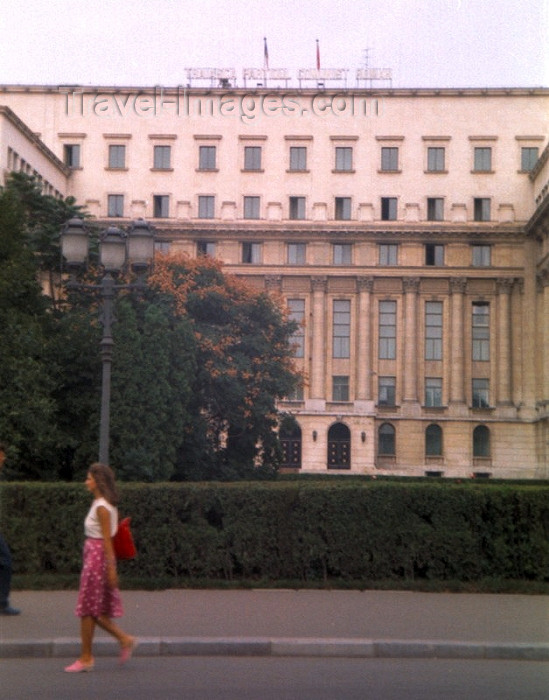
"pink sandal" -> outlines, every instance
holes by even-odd
[[[132,655],[138,644],[138,639],[133,638],[129,645],[122,647],[119,657],[119,664],[123,665],[131,659]]]
[[[65,672],[72,673],[89,672],[93,670],[94,666],[94,662],[93,661],[87,664],[83,663],[79,659],[64,669]]]

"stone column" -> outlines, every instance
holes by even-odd
[[[374,281],[373,277],[357,277],[357,284],[358,298],[357,341],[358,349],[356,357],[356,365],[357,387],[356,397],[358,401],[372,400],[371,378],[372,364],[371,337],[371,296]]]
[[[325,400],[325,373],[326,361],[325,357],[326,349],[325,326],[325,301],[327,286],[327,277],[313,277],[311,280],[313,299],[312,304],[312,350],[311,383],[311,399],[321,399]]]
[[[418,346],[417,329],[417,299],[420,281],[419,278],[403,278],[404,300],[404,364],[403,387],[403,401],[408,402],[418,402],[417,388],[418,384],[417,369],[417,350]]]
[[[549,347],[549,271],[545,269],[540,272],[537,276],[537,286],[538,292],[542,294],[540,321],[541,321],[541,332],[535,340],[542,343],[543,348]],[[549,397],[549,353],[540,352],[542,356],[541,367],[541,386],[538,387],[536,394],[536,400],[541,401],[545,403]]]
[[[507,406],[512,404],[512,367],[511,363],[512,351],[511,326],[511,307],[510,300],[514,279],[505,278],[503,279],[498,279],[496,283],[497,293],[497,302],[498,306],[497,313],[497,404]]]
[[[450,350],[450,387],[449,400],[450,404],[465,404],[465,398],[464,389],[465,383],[464,330],[464,320],[463,316],[464,302],[464,296],[467,284],[467,280],[463,278],[450,278],[451,306],[451,327]]]

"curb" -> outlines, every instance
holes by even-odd
[[[145,657],[168,656],[240,656],[378,658],[497,659],[531,661],[549,661],[549,643],[520,643],[470,642],[431,640],[377,640],[357,638],[271,638],[257,637],[241,638],[175,637],[166,638],[148,637],[139,639],[139,645],[134,655]],[[80,641],[76,638],[57,638],[29,640],[0,640],[0,658],[58,658],[74,656],[80,654]],[[99,657],[118,656],[118,646],[108,639],[97,639],[94,643],[94,654]]]

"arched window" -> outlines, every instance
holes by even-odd
[[[430,424],[425,431],[425,454],[428,456],[442,456],[442,430],[440,426],[436,424]]]
[[[282,457],[281,467],[301,468],[302,434],[299,424],[294,420],[288,420],[283,422],[280,429],[279,436],[283,454]]]
[[[490,457],[490,431],[485,425],[478,425],[473,432],[473,457]]]
[[[349,429],[344,423],[335,423],[330,428],[328,432],[328,469],[350,469],[350,454],[351,438]]]
[[[385,455],[392,456],[396,455],[396,446],[395,429],[390,423],[384,423],[379,427],[378,434],[378,453],[381,457]]]

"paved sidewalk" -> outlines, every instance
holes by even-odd
[[[136,655],[276,655],[426,658],[491,658],[549,660],[549,596],[423,593],[378,591],[258,590],[168,590],[164,591],[122,591],[125,614],[120,626],[140,639]],[[11,603],[23,610],[18,617],[0,617],[0,657],[70,657],[79,654],[79,622],[73,613],[76,597],[75,591],[14,591]],[[95,648],[96,655],[113,655],[119,653],[116,644],[98,629]]]

